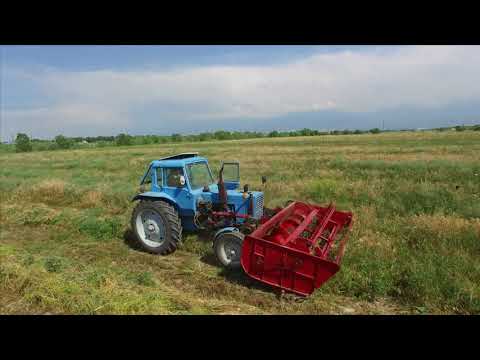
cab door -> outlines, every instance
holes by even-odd
[[[223,170],[223,178],[226,190],[233,190],[237,189],[240,185],[239,161],[225,161],[227,162],[222,162]]]
[[[179,212],[181,216],[193,216],[194,210],[194,199],[188,187],[186,175],[181,167],[165,167],[162,169],[163,177],[157,173],[157,181],[158,185],[162,178],[161,190],[175,200],[179,208]],[[183,177],[182,181],[179,180]]]

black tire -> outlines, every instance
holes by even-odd
[[[241,249],[243,244],[244,236],[241,232],[237,231],[230,231],[219,234],[214,240],[214,249],[215,255],[217,259],[225,268],[230,269],[239,269],[241,266],[240,260],[241,254]],[[227,254],[227,249],[232,249],[235,253],[232,258],[230,258],[231,254]]]
[[[141,200],[132,212],[131,223],[135,241],[141,249],[147,252],[155,254],[166,255],[173,253],[177,248],[181,242],[182,236],[182,230],[181,221],[175,208],[167,202],[163,201]],[[149,246],[146,242],[142,240],[142,236],[138,233],[137,226],[137,216],[144,211],[156,213],[160,217],[164,225],[164,238],[160,245],[156,246]]]

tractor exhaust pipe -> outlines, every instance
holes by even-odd
[[[218,187],[219,193],[219,202],[225,212],[226,211],[228,210],[227,203],[227,194],[225,189],[225,185],[223,179],[223,175],[224,165],[223,163],[219,173]]]

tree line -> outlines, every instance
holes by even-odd
[[[27,134],[22,133],[18,133],[15,140],[15,152],[23,152],[77,148],[115,146],[123,146],[157,144],[188,142],[198,142],[220,140],[234,140],[258,138],[272,138],[305,136],[338,135],[365,134],[365,133],[378,134],[385,131],[375,128],[368,130],[344,130],[322,131],[305,128],[300,130],[284,131],[259,132],[251,131],[233,131],[233,132],[221,130],[213,132],[203,132],[198,134],[188,135],[184,135],[177,133],[169,135],[131,135],[123,133],[113,136],[79,137],[66,137],[62,135],[58,135],[52,140],[30,139]],[[480,131],[480,125],[472,126],[457,126],[452,129],[460,132],[468,129]],[[438,128],[432,130],[442,131],[449,130],[453,128]]]

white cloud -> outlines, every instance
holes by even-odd
[[[354,112],[375,111],[407,105],[417,107],[438,107],[465,101],[480,101],[480,46],[408,46],[410,47],[384,48],[358,52],[347,51],[318,54],[293,63],[270,66],[206,66],[163,71],[60,71],[52,68],[41,72],[17,74],[19,81],[27,81],[42,92],[50,105],[31,110],[12,110],[4,103],[3,117],[7,128],[13,124],[32,127],[42,122],[42,127],[52,127],[51,135],[61,131],[68,134],[67,130],[84,126],[108,130],[112,133],[134,126],[137,119],[132,114],[148,107],[157,111],[149,116],[156,119],[167,115],[172,119],[199,121],[203,118],[222,119],[243,117],[250,118],[267,118],[290,113],[329,110],[337,110]]]
[[[74,136],[80,134],[100,132],[102,134],[112,134],[113,128],[120,129],[128,128],[130,124],[128,120],[121,112],[105,107],[101,107],[94,104],[61,104],[56,106],[39,108],[27,109],[5,110],[2,115],[2,119],[4,123],[4,129],[3,138],[7,139],[18,132],[25,132],[34,137],[51,137],[60,134],[65,134],[69,136]],[[90,129],[94,129],[94,131],[87,131]]]

